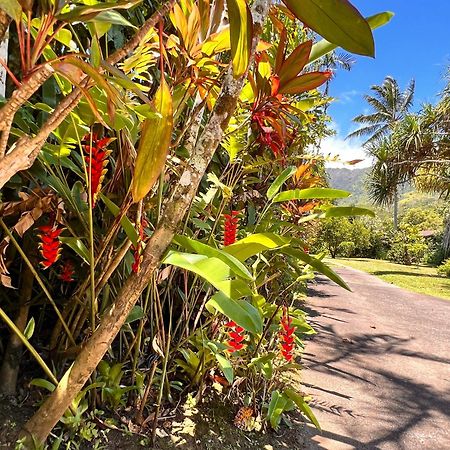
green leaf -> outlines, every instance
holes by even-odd
[[[46,389],[50,392],[52,392],[54,391],[56,387],[54,384],[47,380],[40,378],[36,378],[32,380],[31,379],[30,385],[32,385]]]
[[[35,321],[33,317],[31,317],[31,318],[26,326],[26,327],[23,333],[25,337],[29,340],[32,336],[34,332],[35,326]]]
[[[375,218],[375,213],[370,209],[366,208],[356,207],[348,206],[350,207],[332,207],[328,208],[325,212],[325,217],[329,218],[330,217],[343,217],[356,216],[367,215]]]
[[[298,19],[329,41],[339,46],[352,53],[368,56],[374,56],[375,53],[374,42],[371,30],[367,22],[361,15],[357,9],[347,0],[282,0],[286,5]]]
[[[251,257],[256,255],[266,250],[272,250],[287,245],[290,241],[290,239],[285,237],[280,236],[273,233],[257,233],[240,240],[235,243],[224,248],[223,251],[233,256],[239,260],[244,261]]]
[[[250,367],[256,366],[263,374],[266,379],[271,379],[273,374],[273,366],[272,362],[276,355],[273,351],[267,354],[256,358],[252,358],[251,362],[247,365]]]
[[[269,200],[271,200],[279,191],[282,185],[290,178],[296,173],[297,168],[295,166],[291,166],[287,168],[286,168],[275,180],[271,185],[267,191],[266,195]]]
[[[124,215],[121,220],[121,225],[125,232],[127,236],[135,247],[137,244],[138,238],[138,234],[132,222]],[[116,217],[120,214],[120,208],[113,202],[107,197],[100,192],[100,197],[107,207],[110,212]]]
[[[312,267],[317,271],[321,273],[345,289],[351,291],[351,290],[344,280],[329,267],[318,259],[313,257],[305,252],[299,249],[288,248],[284,248],[280,251],[285,254],[293,257],[299,259]]]
[[[88,20],[87,22],[102,23],[111,25],[111,24],[130,27],[133,28],[137,28],[133,24],[126,19],[119,13],[116,11],[106,11],[98,13],[94,18]]]
[[[279,425],[281,420],[281,416],[285,409],[287,405],[288,401],[287,397],[282,394],[279,391],[275,390],[272,393],[271,400],[268,408],[267,417],[273,429],[277,429]]]
[[[184,236],[179,235],[174,238],[173,242],[189,251],[193,251],[208,257],[216,257],[225,263],[234,273],[236,275],[248,280],[253,280],[252,276],[244,264],[234,257],[224,251],[203,243]]]
[[[229,22],[230,24],[230,37],[231,53],[233,65],[233,71],[234,77],[238,78],[246,72],[249,62],[252,43],[253,27],[251,12],[247,4],[246,0],[227,0]]]
[[[251,296],[253,292],[249,287],[247,283],[239,279],[230,279],[232,272],[229,266],[221,260],[215,257],[208,257],[201,255],[171,251],[163,260],[163,264],[170,264],[190,271],[198,275],[204,279],[217,289],[227,296],[236,299],[246,296]]]
[[[283,84],[280,84],[279,93],[288,94],[298,94],[309,91],[316,88],[320,86],[330,79],[333,73],[329,72],[316,72],[318,71],[304,74],[294,78]]]
[[[225,377],[230,384],[232,384],[234,380],[234,371],[232,366],[229,360],[220,354],[215,352],[215,356],[222,371]]]
[[[314,44],[312,48],[308,63],[309,64],[313,62],[323,56],[339,47],[338,45],[331,43],[325,39],[322,40]],[[367,21],[372,30],[380,27],[390,22],[395,13],[389,12],[383,12],[366,18]]]
[[[90,257],[89,252],[85,245],[84,244],[79,238],[73,237],[59,237],[60,241],[71,248],[73,250],[88,264],[89,264]]]
[[[55,35],[55,39],[60,42],[64,44],[65,46],[70,48],[71,43],[72,39],[72,34],[70,30],[65,30],[67,29],[61,28]]]
[[[307,189],[299,189],[284,191],[276,195],[272,200],[274,203],[295,200],[323,199],[347,198],[350,194],[349,192],[341,190],[328,188],[309,188]]]
[[[223,314],[240,326],[249,332],[257,334],[262,332],[263,326],[262,318],[257,309],[248,302],[244,300],[233,300],[221,292],[218,292],[207,302],[206,307],[211,313],[213,308]]]
[[[22,8],[20,4],[17,0],[0,0],[0,9],[4,10],[8,16],[9,16],[18,23],[20,21],[22,12]]]
[[[127,323],[128,324],[141,319],[144,317],[144,311],[142,307],[138,305],[135,305],[130,312],[126,319],[125,323]]]
[[[296,404],[299,409],[315,426],[319,430],[321,430],[320,424],[309,406],[302,396],[294,391],[293,389],[288,388],[284,389],[284,394]]]
[[[166,81],[163,76],[160,85],[155,95],[154,103],[155,109],[158,115],[152,118],[146,119],[143,123],[141,135],[137,155],[134,174],[131,185],[131,189],[134,202],[140,201],[148,194],[163,170],[170,147],[171,136],[173,124],[173,109],[171,93]]]
[[[114,3],[106,2],[98,3],[91,5],[76,6],[66,13],[56,15],[56,19],[62,21],[68,22],[81,21],[86,22],[91,20],[98,16],[106,11],[111,11],[121,9],[128,9],[132,7],[141,2],[141,0],[126,0]]]

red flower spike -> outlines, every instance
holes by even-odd
[[[245,345],[243,342],[245,339],[244,329],[240,326],[236,325],[234,321],[230,321],[225,324],[226,327],[230,328],[230,331],[228,333],[229,339],[227,343],[229,347],[228,350],[231,354],[242,349]]]
[[[46,269],[53,265],[57,261],[60,256],[61,250],[61,243],[59,239],[59,236],[63,230],[63,228],[58,228],[54,225],[45,225],[38,228],[41,233],[39,235],[41,241],[39,244],[40,252],[43,259],[40,264]]]
[[[106,138],[98,139],[97,135],[95,133],[85,136],[83,141],[87,143],[83,146],[86,153],[85,160],[90,181],[90,191],[92,199],[92,205],[94,208],[99,191],[100,192],[102,183],[106,173],[107,173],[106,165],[108,164],[108,156],[111,152],[109,150],[105,150],[105,147],[111,142],[112,138]]]
[[[141,266],[141,265],[143,258],[143,251],[144,229],[144,220],[141,220],[141,224],[140,222],[138,237],[136,246],[132,246],[132,248],[134,252],[134,262],[132,265],[132,271],[135,273],[139,273]],[[147,223],[146,220],[145,223]]]
[[[284,306],[282,317],[280,321],[280,336],[281,354],[286,361],[289,362],[293,360],[293,354],[295,346],[295,337],[294,333],[296,328],[292,324],[292,319],[288,313],[288,309]]]
[[[61,265],[61,270],[58,276],[59,279],[65,282],[69,283],[74,281],[73,274],[74,276],[74,268],[73,264],[71,260],[66,260],[62,266]]]
[[[236,242],[237,233],[239,218],[237,217],[241,211],[231,211],[231,214],[224,214],[224,246],[230,245]]]

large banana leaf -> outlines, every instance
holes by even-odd
[[[374,56],[374,42],[371,30],[368,24],[355,7],[347,0],[282,0],[298,19],[329,41],[341,47],[350,52],[367,56]]]

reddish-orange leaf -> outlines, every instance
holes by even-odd
[[[306,41],[298,46],[282,64],[278,74],[280,77],[280,83],[281,85],[285,84],[289,81],[296,77],[303,69],[308,62],[311,51],[312,45],[312,41]]]
[[[332,74],[331,72],[311,72],[299,76],[289,81],[285,84],[280,86],[279,92],[283,94],[297,94],[309,91],[318,87],[325,83],[325,82],[331,78]]]

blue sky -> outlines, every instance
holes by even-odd
[[[331,84],[330,93],[336,100],[329,109],[329,113],[333,120],[333,125],[338,135],[323,142],[322,149],[324,153],[339,154],[344,161],[363,156],[360,144],[357,140],[345,141],[345,136],[357,126],[351,121],[356,115],[367,112],[367,105],[363,98],[373,84],[381,84],[386,75],[390,75],[397,79],[402,89],[414,78],[416,82],[415,109],[419,109],[423,102],[435,102],[437,94],[443,86],[442,79],[447,65],[450,65],[450,0],[351,0],[365,17],[383,11],[391,11],[396,14],[389,24],[374,31],[376,50],[376,59],[354,56],[356,62],[350,72],[340,70]]]

